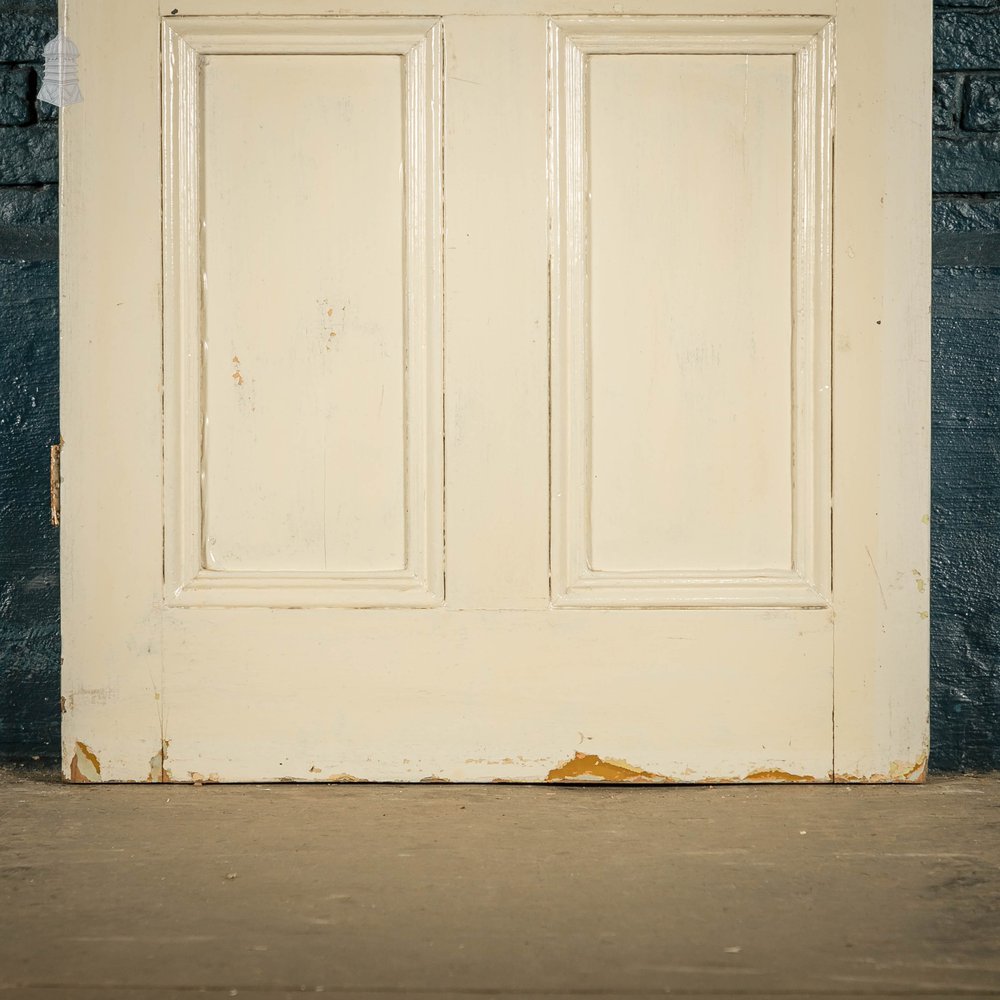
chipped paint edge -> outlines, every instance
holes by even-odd
[[[79,784],[89,784],[104,783],[101,774],[101,763],[96,754],[82,741],[76,740],[75,745],[75,750],[69,764],[69,782]]]
[[[834,779],[831,773],[823,777],[805,774],[798,774],[771,767],[757,769],[741,777],[709,777],[699,778],[683,777],[679,778],[645,770],[624,760],[592,754],[577,753],[559,766],[549,771],[544,783],[671,784],[707,785],[720,784],[805,784],[828,783]]]
[[[631,784],[672,785],[832,784],[923,784],[927,780],[928,756],[925,752],[915,763],[893,761],[888,772],[863,775],[833,772],[820,776],[790,772],[776,767],[760,767],[743,776],[715,777],[672,776],[647,770],[623,759],[576,751],[572,756],[548,771],[544,778],[481,777],[468,782],[434,773],[417,779],[370,779],[343,772],[309,777],[284,776],[257,784],[512,784],[627,785]],[[175,777],[166,765],[169,741],[164,740],[162,747],[150,760],[146,783],[190,784],[194,786],[245,782],[222,778],[217,770],[206,773],[190,769],[185,778]],[[103,779],[100,758],[86,743],[77,740],[69,768],[69,782],[79,784],[125,784],[142,782]]]
[[[895,761],[890,764],[888,773],[874,773],[866,775],[859,775],[847,773],[836,773],[833,779],[836,784],[926,784],[928,775],[928,754],[924,753],[916,762],[911,764],[904,762]]]

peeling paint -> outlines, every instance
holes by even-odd
[[[170,740],[164,740],[159,751],[150,758],[150,771],[147,779],[147,783],[168,783],[173,781],[172,775],[165,765]]]
[[[200,772],[190,771],[189,774],[192,784],[199,786],[207,784],[216,784],[220,783],[220,777],[218,773],[213,772],[206,776]]]
[[[625,761],[576,752],[575,756],[565,764],[549,772],[546,782],[601,782],[624,783],[695,784],[788,783],[815,783],[834,780],[831,773],[820,779],[812,775],[793,773],[775,768],[764,768],[753,771],[744,777],[709,778],[677,778],[641,769]]]
[[[884,773],[875,773],[868,775],[858,775],[846,773],[837,773],[834,777],[835,783],[869,783],[873,784],[904,783],[922,784],[926,781],[928,756],[925,752],[915,763],[894,761],[890,765],[888,774]]]
[[[60,467],[62,442],[50,446],[50,524],[57,527],[60,525],[61,509],[60,495],[61,491],[61,478]]]
[[[342,773],[335,774],[332,774],[324,780],[331,783],[368,783],[370,779],[364,779],[356,777],[350,774]]]
[[[707,777],[691,783],[710,785],[779,784],[813,784],[830,783],[834,781],[833,772],[828,772],[823,778],[810,775],[800,775],[776,769],[751,772],[747,776],[729,777]]]
[[[76,750],[70,762],[70,780],[74,783],[102,783],[101,772],[101,766],[97,757],[86,744],[76,741]]]
[[[622,760],[605,759],[593,754],[584,754],[577,751],[572,758],[559,767],[550,770],[545,780],[549,782],[587,782],[596,781],[638,783],[675,783],[674,779],[640,769]]]
[[[767,769],[753,772],[748,775],[742,780],[749,783],[753,782],[766,783],[815,783],[819,780],[815,776],[790,773],[779,769]]]
[[[150,758],[150,770],[147,779],[147,783],[163,783],[163,766],[164,754],[162,748]]]
[[[450,779],[439,777],[435,775],[432,775],[419,779],[419,783],[450,783]]]
[[[926,780],[927,772],[927,756],[926,754],[908,768],[904,769],[905,765],[893,763],[890,768],[890,776],[893,781],[909,783],[922,783]]]

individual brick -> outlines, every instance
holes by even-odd
[[[57,33],[56,1],[52,0],[41,2],[9,2],[0,2],[0,62],[29,62],[42,59],[43,46]]]
[[[936,70],[990,70],[1000,67],[1000,17],[990,14],[965,11],[946,12],[938,13],[934,21],[934,65]]]
[[[0,128],[0,184],[8,185],[50,183],[58,181],[58,132],[55,123],[45,123],[27,127],[12,127]]]
[[[32,122],[32,109],[33,99],[31,93],[34,73],[30,67],[20,66],[0,66],[0,125],[22,125]]]
[[[0,225],[51,228],[58,225],[58,189],[55,184],[35,187],[0,187]]]
[[[983,132],[1000,132],[1000,74],[970,78],[966,85],[962,116],[962,128],[968,131]]]
[[[941,193],[1000,193],[1000,135],[984,136],[939,136],[934,140],[933,191]]]
[[[37,96],[43,77],[43,64],[33,65],[33,75],[31,92],[34,102],[35,120],[39,122],[54,121],[58,119],[59,108],[45,101],[38,100]]]
[[[953,75],[938,75],[934,77],[933,88],[933,128],[937,131],[953,131],[957,125],[957,107],[958,79]]]

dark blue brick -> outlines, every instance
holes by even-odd
[[[17,226],[35,226],[48,229],[58,224],[58,187],[54,184],[35,187],[0,187],[0,225]]]
[[[19,66],[0,66],[0,125],[20,125],[29,123],[33,116],[33,96],[31,92],[33,87],[34,73],[31,67]]]
[[[935,16],[934,64],[936,70],[988,70],[1000,67],[1000,18],[986,13],[959,11],[946,11]]]
[[[936,131],[951,131],[955,129],[957,124],[957,108],[958,80],[955,75],[935,75],[933,86],[933,126]]]
[[[45,123],[27,127],[10,127],[0,128],[0,184],[12,185],[58,182],[58,131],[55,123]]]
[[[935,232],[966,233],[981,233],[1000,232],[1000,196],[993,198],[948,197],[936,199],[933,204],[933,222]]]
[[[43,78],[43,65],[39,63],[33,67],[32,94],[34,101],[35,119],[40,122],[54,121],[58,118],[59,108],[47,102],[37,100],[37,93]]]
[[[1000,322],[1000,269],[978,269],[958,267],[934,268],[933,283],[933,315],[936,320],[954,320],[975,321],[984,320]]]
[[[977,193],[1000,192],[1000,135],[973,136],[937,136],[934,141],[933,184],[935,193]]]
[[[12,3],[0,3],[0,62],[28,62],[41,60],[45,43],[55,35],[57,30],[56,3]]]
[[[963,129],[978,132],[1000,132],[1000,75],[970,77],[966,84],[961,123]]]

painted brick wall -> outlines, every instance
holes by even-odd
[[[1000,0],[936,0],[934,222],[935,226],[933,515],[932,520],[932,766],[937,770],[1000,768],[1000,318]],[[55,760],[58,753],[58,538],[48,521],[48,445],[58,437],[56,124],[54,110],[35,101],[43,43],[55,33],[55,0],[0,0],[0,760]]]
[[[48,763],[59,755],[59,642],[58,533],[47,521],[48,446],[58,439],[57,123],[54,107],[36,102],[43,45],[56,32],[55,0],[0,0],[0,760],[37,758]]]
[[[934,164],[933,449],[932,554],[932,763],[937,770],[1000,768],[1000,44],[1000,3],[995,0],[937,0],[935,21]]]

